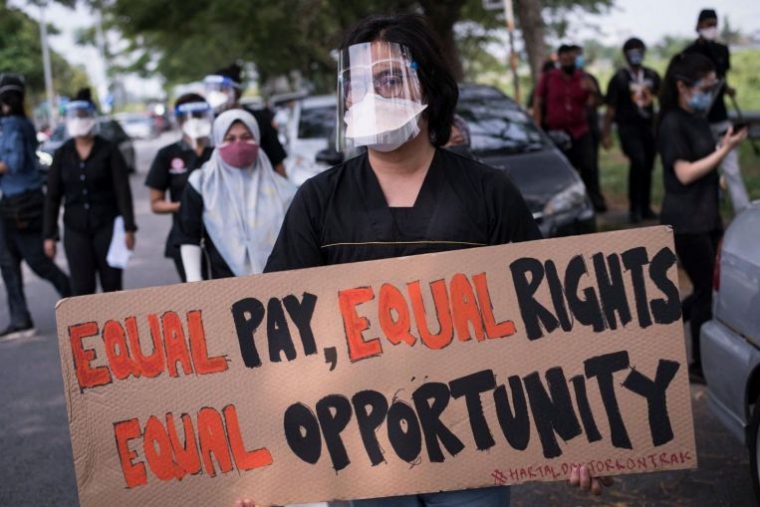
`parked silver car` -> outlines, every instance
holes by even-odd
[[[724,237],[716,261],[714,277],[713,318],[701,327],[701,341],[702,363],[709,393],[709,404],[712,410],[726,427],[748,447],[753,484],[756,496],[760,504],[760,201],[755,201],[750,207],[733,220]]]

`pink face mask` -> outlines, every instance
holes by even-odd
[[[223,161],[233,167],[240,169],[244,169],[250,167],[255,164],[258,156],[259,145],[244,141],[236,141],[227,145],[219,147],[219,153]]]

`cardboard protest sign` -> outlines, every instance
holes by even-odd
[[[320,268],[69,299],[57,305],[58,334],[80,500],[83,505],[231,505],[236,497],[250,496],[265,504],[373,497],[567,478],[571,464],[587,463],[598,476],[696,467],[696,456],[672,231],[665,227],[643,229]]]

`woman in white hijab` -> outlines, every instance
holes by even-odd
[[[215,148],[209,161],[200,169],[191,174],[180,207],[181,254],[189,282],[203,280],[201,265],[205,264],[211,278],[219,278],[250,275],[262,272],[276,239],[287,209],[295,193],[296,187],[274,171],[265,153],[259,149],[260,132],[257,122],[251,114],[241,109],[225,111],[214,122],[212,134]],[[205,249],[205,260],[201,247]]]

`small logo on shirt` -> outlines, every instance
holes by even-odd
[[[171,164],[170,170],[170,174],[182,174],[188,171],[187,170],[184,160],[178,157],[172,159]]]

